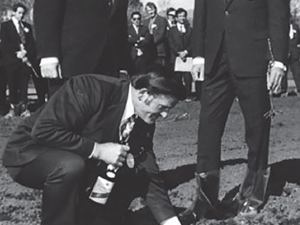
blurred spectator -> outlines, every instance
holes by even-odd
[[[90,0],[63,1],[57,0],[50,1],[36,0],[34,4],[34,16],[37,44],[38,58],[41,58],[41,72],[43,77],[51,78],[50,83],[50,95],[56,91],[64,82],[65,80],[77,75],[82,74],[95,73],[118,77],[120,69],[127,69],[130,58],[129,52],[126,52],[127,48],[127,12],[128,0],[102,0],[98,1]]]
[[[289,49],[288,66],[292,74],[296,86],[296,90],[291,90],[293,91],[288,92],[288,80],[287,75],[282,78],[281,89],[281,94],[279,95],[286,96],[292,96],[294,95],[299,96],[300,94],[300,61],[299,63],[300,57],[300,33],[299,26],[295,23],[291,22],[290,27],[289,38],[290,36]]]
[[[175,16],[176,12],[175,8],[171,7],[166,10],[167,20],[168,24],[167,22],[167,30],[169,30],[176,25],[176,23]]]
[[[9,91],[9,97],[10,109],[8,113],[4,118],[9,118],[13,117],[17,115],[25,116],[25,117],[30,115],[30,113],[27,109],[27,92],[28,86],[29,76],[32,71],[28,66],[28,63],[35,61],[34,46],[34,40],[31,25],[23,21],[22,21],[27,10],[26,6],[20,3],[16,3],[13,7],[14,14],[11,20],[2,23],[0,34],[0,36],[2,43],[3,61],[4,71],[7,78],[8,85]]]
[[[140,71],[147,66],[154,64],[156,57],[156,50],[154,44],[152,35],[149,32],[148,28],[142,25],[141,24],[141,14],[138,12],[133,12],[131,15],[131,23],[132,23],[128,28],[128,41],[130,46],[131,56],[133,60],[134,64],[134,71],[136,72]]]
[[[168,38],[171,52],[171,64],[173,68],[174,69],[176,58],[180,58],[182,61],[186,61],[187,57],[191,57],[192,52],[191,39],[192,32],[192,28],[186,25],[187,12],[184,8],[180,8],[176,10],[176,16],[175,16],[177,24],[169,30],[168,34]],[[190,72],[176,72],[176,75],[179,80],[183,79],[187,92],[187,97],[186,101],[191,101],[192,97],[192,82],[193,80]]]
[[[167,65],[166,58],[167,54],[166,49],[166,44],[167,40],[166,36],[167,26],[167,20],[163,17],[159,16],[157,13],[157,9],[156,5],[152,2],[148,2],[145,7],[146,12],[149,16],[149,18],[145,20],[143,24],[147,27],[148,27],[150,34],[153,35],[154,43],[156,47],[157,55],[157,63],[159,63],[163,65]]]

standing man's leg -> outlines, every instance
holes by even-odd
[[[257,209],[264,201],[269,176],[268,163],[268,155],[269,141],[271,118],[266,116],[266,113],[271,109],[269,96],[267,88],[267,83],[265,75],[260,77],[242,78],[236,78],[237,88],[237,94],[239,101],[245,120],[245,127],[246,131],[245,136],[246,142],[248,146],[248,168],[243,182],[242,182],[238,196],[239,202],[245,206],[241,208],[241,213],[257,214]]]
[[[300,61],[296,60],[296,61],[291,62],[290,67],[295,83],[298,94],[300,94]]]
[[[219,175],[221,146],[221,140],[229,113],[231,107],[236,94],[235,91],[235,87],[230,74],[226,53],[222,51],[220,51],[215,64],[214,69],[206,78],[202,83],[201,106],[198,136],[198,148],[196,172],[197,190],[197,198],[193,205],[183,212],[179,216],[182,221],[189,221],[198,220],[204,217],[207,211],[211,210],[215,210],[218,201],[219,185]]]
[[[18,64],[16,64],[5,66],[4,71],[5,69],[5,75],[6,75],[9,93],[9,111],[5,116],[6,119],[13,117],[17,115],[17,105],[19,102],[19,87],[18,76],[22,71],[22,66],[24,66],[20,63]]]
[[[4,69],[0,66],[0,116],[3,115],[5,115],[7,112],[6,93],[7,83],[7,79],[4,73]]]
[[[20,115],[25,117],[30,116],[30,113],[27,108],[28,98],[28,85],[31,71],[29,67],[28,67],[24,64],[22,64],[22,70],[20,74],[18,75],[19,91],[20,100],[19,103],[19,108],[18,110]]]

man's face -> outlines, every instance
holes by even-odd
[[[25,13],[25,9],[21,7],[18,7],[14,14],[15,18],[19,21],[21,21],[24,17]]]
[[[168,18],[169,21],[174,22],[175,20],[175,16],[168,14],[167,18]]]
[[[184,23],[186,20],[186,16],[185,12],[181,12],[183,13],[179,13],[176,18],[177,22],[181,24],[185,24]]]
[[[177,103],[179,101],[170,96],[166,95],[152,95],[147,92],[142,90],[139,94],[139,98],[135,108],[136,112],[137,115],[147,123],[149,124],[153,124],[160,117],[161,117],[165,118],[168,114],[169,110],[175,106]]]
[[[132,16],[131,20],[132,24],[137,25],[135,26],[140,26],[141,22],[141,18],[140,15],[135,14],[135,15]]]
[[[152,18],[154,18],[156,15],[156,10],[155,9],[148,6],[146,8],[146,13]]]

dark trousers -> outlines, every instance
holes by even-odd
[[[202,84],[200,121],[199,123],[198,142],[198,151],[196,172],[199,173],[214,171],[220,169],[221,140],[229,113],[235,97],[237,97],[245,120],[245,139],[248,146],[248,171],[242,184],[242,191],[249,191],[246,196],[250,196],[256,193],[250,193],[260,184],[256,184],[255,175],[248,174],[261,174],[260,171],[266,170],[268,165],[268,153],[270,126],[271,118],[265,118],[264,114],[270,110],[270,101],[267,88],[266,73],[260,76],[246,77],[240,77],[231,70],[227,58],[226,50],[223,48],[218,55],[214,66],[214,70],[207,76]],[[246,195],[244,192],[242,196]]]
[[[98,175],[96,164],[89,160],[85,161],[78,155],[69,151],[57,150],[47,147],[32,146],[37,150],[48,150],[32,161],[25,165],[20,167],[7,167],[8,171],[15,181],[27,187],[43,190],[42,205],[42,225],[110,225],[129,224],[124,222],[128,207],[134,198],[140,196],[145,196],[151,189],[151,193],[156,192],[155,196],[148,196],[148,202],[151,202],[152,211],[156,211],[156,216],[158,221],[174,216],[167,194],[160,180],[158,179],[158,186],[151,182],[149,176],[153,177],[157,177],[159,173],[155,165],[154,154],[143,155],[143,160],[138,169],[130,169],[122,167],[118,171],[114,187],[105,206],[89,200],[88,196]],[[162,211],[162,205],[164,206]]]
[[[30,68],[27,67],[26,64],[20,62],[20,63],[5,66],[5,74],[7,79],[9,92],[9,102],[12,104],[17,104],[21,102],[25,104],[27,103],[27,92],[28,88],[29,76],[31,72]]]
[[[19,175],[16,176],[15,180],[22,185],[32,188],[43,190],[42,205],[42,225],[76,225],[75,216],[78,212],[76,207],[77,205],[78,190],[81,179],[85,169],[85,164],[83,159],[76,154],[64,151],[55,150],[51,149],[26,165],[20,168]],[[10,168],[7,169],[10,172]],[[11,172],[15,173],[15,171],[11,171]]]
[[[290,59],[289,66],[291,72],[296,85],[297,91],[298,92],[300,93],[300,61],[295,59]],[[284,76],[282,79],[281,86],[282,92],[287,92],[288,90],[288,81],[287,76]]]
[[[2,67],[0,67],[0,115],[5,115],[7,112],[6,96],[7,80],[6,76],[5,75],[4,71]]]
[[[177,79],[181,82],[183,82],[186,89],[187,97],[191,97],[192,93],[192,85],[193,79],[191,73],[187,72],[176,72]]]
[[[48,95],[48,82],[46,78],[42,78],[41,76],[37,77],[34,75],[32,75],[32,80],[33,80],[36,91],[36,92],[38,99],[38,105],[40,106],[44,104],[46,99],[47,99]]]

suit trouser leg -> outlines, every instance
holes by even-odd
[[[27,187],[43,190],[42,203],[42,225],[72,225],[76,224],[75,218],[76,214],[77,195],[78,187],[85,169],[85,164],[83,159],[79,155],[66,151],[50,149],[48,151],[29,163],[25,165],[21,168],[21,171],[15,180],[19,183]]]
[[[300,93],[300,62],[298,61],[293,61],[292,63],[291,61],[290,67],[295,83],[298,93]]]
[[[22,65],[20,64],[12,64],[14,65],[9,65],[5,67],[5,74],[7,79],[9,94],[9,103],[14,104],[18,104],[20,100],[19,95],[19,80],[18,78],[20,73],[22,73]]]
[[[187,91],[187,96],[190,97],[191,97],[192,89],[192,76],[190,72],[183,72],[182,74],[184,83],[185,85],[185,87]]]
[[[7,79],[4,72],[4,70],[0,65],[0,115],[5,115],[7,111],[6,97]]]
[[[237,88],[237,94],[241,108],[245,121],[245,137],[248,148],[248,168],[244,180],[241,185],[239,196],[239,200],[243,201],[247,200],[251,201],[251,206],[256,208],[260,206],[264,201],[267,184],[269,176],[268,165],[268,156],[269,140],[271,119],[264,116],[270,109],[270,101],[267,86],[266,76],[259,76],[261,77],[237,78],[235,80]]]

